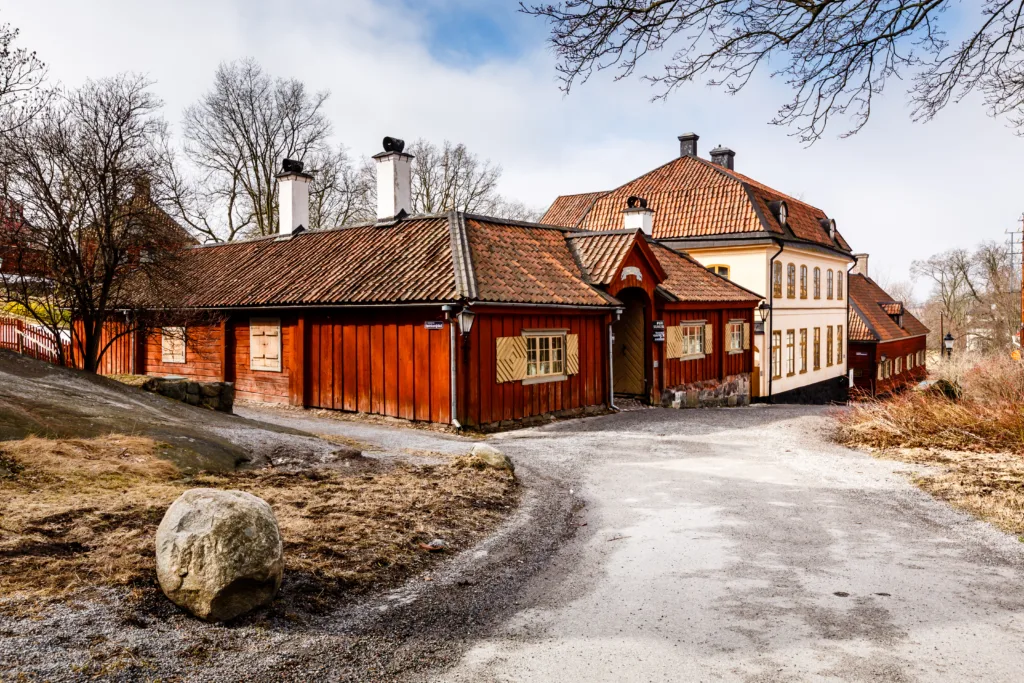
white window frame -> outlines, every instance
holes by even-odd
[[[801,328],[799,332],[800,356],[800,374],[807,373],[808,367],[807,357],[808,353],[808,332],[807,328]]]
[[[782,375],[782,332],[778,330],[772,331],[772,345],[771,349],[772,357],[772,379],[781,379]]]
[[[250,318],[250,370],[256,372],[282,372],[282,361],[283,343],[281,322],[279,318]],[[275,337],[265,333],[270,329],[276,329],[277,356],[275,361],[272,354],[266,353],[272,349],[266,347],[266,342],[257,341],[261,336],[264,340]],[[256,354],[256,344],[264,344],[263,353],[259,355]]]
[[[794,329],[786,330],[786,363],[787,377],[792,376],[796,374],[796,354],[795,350],[796,338],[796,333]]]
[[[903,356],[897,356],[895,360],[895,374],[898,375],[903,372]]]
[[[561,380],[567,377],[565,372],[566,354],[566,338],[567,330],[561,329],[537,330],[524,330],[521,335],[526,338],[526,376],[523,381],[526,384]],[[548,355],[546,361],[541,355],[545,353]],[[545,362],[548,366],[547,371],[543,371]]]
[[[727,324],[727,342],[728,346],[727,351],[729,354],[742,353],[743,349],[744,331],[744,321],[740,319],[738,320],[729,320]]]
[[[185,328],[181,326],[161,327],[161,359],[163,363],[184,364],[187,362],[186,336]]]
[[[682,353],[681,360],[690,360],[703,358],[706,355],[704,351],[705,327],[706,321],[688,321],[680,322],[681,335]]]

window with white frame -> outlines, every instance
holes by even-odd
[[[773,296],[776,298],[782,298],[782,262],[774,262],[772,270],[772,280]]]
[[[902,356],[895,359],[895,374],[900,374],[903,370],[903,365],[902,367],[903,360]]]
[[[698,323],[684,323],[680,325],[681,330],[682,350],[682,358],[687,359],[701,357],[704,355],[704,341],[705,323],[702,321]]]
[[[826,329],[827,336],[826,341],[826,363],[829,368],[833,365],[833,326],[829,325]]]
[[[807,299],[808,293],[808,270],[806,265],[800,265],[800,299]]]
[[[786,370],[787,376],[791,376],[795,374],[796,370],[795,359],[795,330],[788,330],[786,333]]]
[[[836,290],[836,297],[839,301],[843,299],[843,271],[837,271]]]
[[[819,267],[815,267],[813,273],[813,299],[821,299],[821,271]]]
[[[800,330],[800,372],[803,373],[807,372],[808,367],[807,358],[808,332],[806,328],[805,328]]]
[[[837,363],[842,364],[844,359],[844,345],[843,326],[837,326],[836,351]]]
[[[162,362],[167,363],[186,363],[185,327],[165,327],[161,329],[161,354]]]
[[[280,372],[282,368],[281,363],[281,328],[280,319],[272,318],[251,318],[250,323],[250,370],[257,371]]]
[[[787,298],[792,299],[796,297],[796,266],[792,263],[787,264]]]
[[[826,298],[830,300],[833,299],[834,293],[834,274],[832,269],[828,269],[826,275]]]
[[[539,333],[526,335],[527,377],[542,377],[559,376],[565,374],[564,358],[565,344],[565,337],[564,333],[554,334],[547,334]]]
[[[782,335],[781,331],[774,331],[772,334],[772,375],[774,379],[779,379],[782,375],[781,361],[782,359],[781,355]]]
[[[744,333],[744,322],[741,320],[729,320],[727,327],[727,352],[732,353],[743,351]]]
[[[813,341],[813,370],[819,370],[821,366],[821,355],[820,351],[821,341],[821,331],[820,327],[814,328]]]

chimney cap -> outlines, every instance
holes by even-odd
[[[648,210],[648,202],[645,198],[633,195],[627,198],[627,209],[635,209]]]
[[[389,136],[383,137],[383,147],[385,152],[390,152],[401,153],[404,151],[405,141],[401,139]]]
[[[279,178],[294,175],[309,179],[312,179],[312,175],[304,172],[304,163],[300,160],[296,160],[285,158],[282,162],[282,171],[275,177]]]

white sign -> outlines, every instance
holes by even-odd
[[[632,266],[628,266],[622,269],[621,275],[621,279],[624,280],[631,275],[637,279],[637,280],[642,281],[642,273],[638,267]]]

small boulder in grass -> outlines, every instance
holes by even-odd
[[[458,465],[472,467],[476,469],[483,469],[490,468],[507,471],[511,474],[514,474],[514,465],[510,459],[499,450],[489,445],[480,443],[474,446],[469,456],[460,459],[457,463]]]
[[[158,579],[162,590],[170,600],[199,618],[209,621],[227,621],[271,602],[280,588],[283,569],[283,546],[276,518],[270,506],[262,499],[246,492],[211,489],[191,489],[182,494],[168,509],[156,533],[156,562]]]

